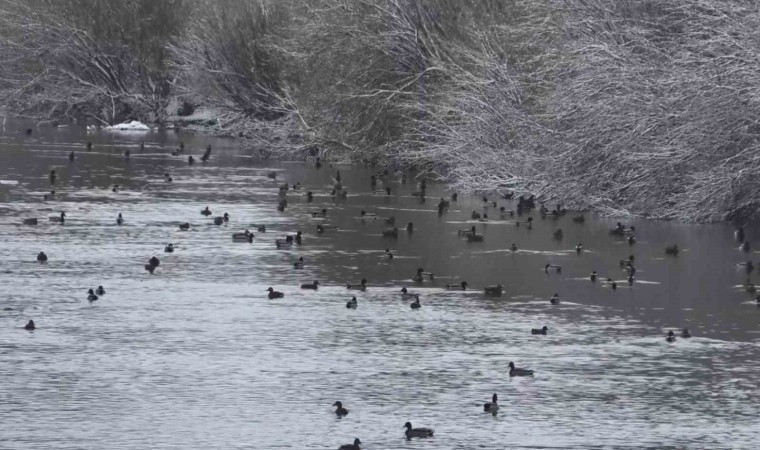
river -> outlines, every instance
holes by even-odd
[[[167,131],[143,134],[87,132],[81,127],[35,128],[27,137],[24,123],[7,120],[0,139],[0,449],[201,449],[330,449],[360,438],[365,449],[756,448],[760,419],[760,309],[742,286],[748,275],[737,263],[759,259],[760,228],[747,227],[752,252],[739,251],[729,224],[705,225],[635,220],[637,242],[632,245],[609,234],[616,221],[587,214],[583,224],[573,222],[574,212],[557,219],[542,219],[535,211],[532,230],[489,207],[489,222],[471,221],[471,211],[484,212],[481,198],[461,196],[439,217],[437,199],[452,195],[445,185],[429,182],[426,202],[410,194],[417,189],[413,174],[371,186],[370,177],[379,168],[258,160],[235,141]],[[436,429],[434,438],[405,441],[403,424]],[[303,244],[277,250],[274,239],[303,230]],[[635,255],[636,281],[629,287],[618,260]],[[278,185],[300,183],[303,189],[287,192],[288,208],[278,213]],[[413,311],[398,292],[403,285],[420,294],[422,308]],[[383,217],[397,218],[399,238],[382,237]],[[331,197],[332,179],[339,169],[348,198]],[[694,337],[667,344],[664,333],[688,327]],[[536,370],[533,377],[509,377],[508,362]],[[475,225],[484,242],[466,242],[456,231]],[[482,404],[499,393],[499,415],[484,414]],[[233,243],[231,233],[254,230],[253,243]],[[209,143],[213,150],[209,162],[186,163],[190,153],[197,159]],[[411,281],[418,266],[436,275],[420,284]],[[502,297],[485,297],[484,285],[503,284]],[[470,288],[464,292],[442,290],[443,285],[466,280]],[[350,414],[339,420],[330,406],[340,399]],[[86,290],[102,285],[107,293],[91,303]],[[151,276],[143,267],[154,254],[162,262]],[[366,292],[345,289],[363,278],[369,280]],[[230,222],[217,227],[211,219],[227,211]],[[284,292],[284,299],[267,299],[267,287]],[[327,222],[338,228],[317,234],[316,225]],[[671,243],[682,249],[676,257],[663,254]],[[549,327],[547,336],[531,336],[531,328]],[[298,288],[315,279],[321,283],[317,291]],[[47,220],[63,211],[67,214],[63,225]],[[544,271],[545,264],[562,265],[561,273]],[[358,298],[358,309],[345,308],[352,294]],[[23,218],[40,218],[37,226],[22,225]],[[33,333],[23,329],[30,318],[38,325]],[[34,259],[41,250],[49,256],[44,265]],[[558,292],[562,303],[552,306],[547,299]],[[500,205],[513,210],[514,202],[493,198]],[[362,209],[381,218],[360,220]],[[303,270],[292,267],[299,256],[306,261]],[[565,233],[561,241],[551,236],[558,227]],[[181,141],[186,153],[171,156]],[[199,213],[207,205],[214,214],[207,218]],[[58,176],[52,187],[48,174],[53,168]],[[327,208],[325,220],[310,214]],[[600,274],[596,284],[588,279],[594,269]],[[616,291],[602,279],[617,279]],[[305,191],[314,191],[314,202],[307,202]],[[162,253],[170,241],[176,252]],[[55,199],[42,199],[53,188]],[[391,194],[373,192],[390,186]]]

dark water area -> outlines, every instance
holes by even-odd
[[[740,251],[730,224],[702,225],[635,220],[637,242],[633,245],[608,233],[617,221],[586,214],[585,224],[573,223],[574,213],[542,220],[537,212],[503,220],[479,198],[460,196],[442,216],[437,213],[437,198],[452,195],[445,185],[429,183],[427,201],[410,195],[417,189],[413,174],[371,187],[370,176],[380,169],[295,162],[258,161],[236,141],[167,131],[144,133],[88,132],[78,127],[37,129],[26,136],[27,123],[7,121],[0,139],[0,448],[239,448],[243,449],[336,448],[359,437],[366,449],[580,448],[755,448],[760,424],[760,308],[743,286],[749,276],[737,263],[760,260],[760,228],[746,227],[752,251]],[[435,428],[435,438],[410,442],[403,440],[403,423]],[[277,212],[279,184],[301,182],[301,191],[288,190],[286,211]],[[635,256],[636,281],[629,287],[618,260]],[[302,230],[303,244],[277,250],[274,240]],[[421,309],[413,311],[398,292],[403,285],[420,294]],[[482,413],[482,403],[498,392],[501,408],[496,417]],[[338,169],[349,197],[335,199],[329,194]],[[383,237],[384,218],[394,216],[400,229],[398,238]],[[509,377],[508,362],[536,370],[535,377]],[[688,327],[694,337],[666,343],[665,332]],[[456,231],[475,225],[484,242],[467,242]],[[248,229],[256,234],[252,243],[234,243],[230,234]],[[108,292],[94,303],[87,300],[87,289],[103,285]],[[351,413],[337,420],[330,405],[340,399]],[[418,266],[435,274],[435,280],[411,281]],[[502,297],[485,297],[483,286],[503,284]],[[162,261],[152,276],[142,267],[154,255]],[[370,283],[366,292],[345,289],[364,277]],[[442,288],[466,280],[470,288],[462,293]],[[285,294],[283,299],[268,300],[266,289],[271,286]],[[490,215],[487,223],[470,220],[472,210]],[[208,163],[198,161],[208,143],[214,149]],[[230,222],[216,227],[213,216],[229,213]],[[529,330],[547,325],[548,336],[532,336]],[[64,225],[48,221],[62,211],[67,214]],[[359,299],[356,311],[344,307],[353,294]],[[321,283],[317,291],[299,289],[315,279]],[[676,257],[663,253],[673,243],[682,250]],[[561,273],[544,271],[545,264],[562,265]],[[45,265],[34,260],[40,250],[50,257]],[[33,333],[22,328],[30,318],[38,325]],[[182,155],[171,156],[181,140],[187,148]],[[514,223],[534,217],[532,230]],[[22,225],[23,219],[39,217],[39,225]],[[360,220],[362,209],[381,218]],[[317,234],[318,223],[338,226]],[[300,256],[306,261],[303,270],[292,266]],[[616,291],[603,281],[608,277],[618,281]],[[565,233],[561,241],[551,237],[558,227]],[[553,293],[559,293],[561,304],[548,303]],[[199,213],[206,205],[214,214],[209,218]],[[596,284],[588,279],[594,269],[600,274]],[[325,207],[326,219],[310,215]],[[58,177],[52,186],[48,174],[54,168]],[[510,210],[514,202],[493,199]],[[314,202],[307,202],[305,191],[314,191]],[[748,278],[759,283],[758,268]],[[162,252],[171,241],[175,253]],[[42,199],[53,188],[55,199]]]

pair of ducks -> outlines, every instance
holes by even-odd
[[[149,259],[148,263],[144,267],[146,271],[148,271],[151,275],[153,274],[155,269],[160,265],[160,260],[155,256],[154,256]]]
[[[666,336],[666,341],[671,343],[676,341],[676,336],[675,334],[671,329]],[[689,338],[692,336],[691,335],[688,329],[683,329],[680,334],[680,337],[685,338]]]
[[[88,291],[88,301],[93,302],[97,300],[98,300],[99,296],[103,296],[106,292],[102,285],[95,290],[94,291],[91,287]]]
[[[426,438],[434,436],[434,430],[427,428],[414,428],[410,422],[406,422],[404,425],[405,431],[405,436],[407,440],[411,440],[413,438]],[[361,442],[359,438],[355,438],[353,444],[346,444],[339,447],[338,450],[361,450],[360,447]]]

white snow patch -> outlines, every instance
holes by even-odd
[[[131,121],[120,124],[104,127],[103,129],[107,131],[133,131],[146,132],[151,130],[151,128],[143,123],[136,121]]]

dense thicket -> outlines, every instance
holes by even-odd
[[[760,87],[760,3],[747,0],[239,0],[187,0],[118,2],[107,0],[0,0],[0,84],[5,104],[16,110],[45,110],[53,115],[86,113],[110,122],[131,115],[160,120],[172,96],[214,109],[221,129],[250,140],[252,146],[281,155],[324,154],[369,162],[414,165],[451,180],[459,189],[479,191],[515,191],[609,213],[695,220],[744,219],[757,216],[760,205],[758,94]]]

